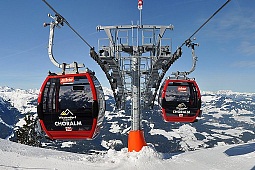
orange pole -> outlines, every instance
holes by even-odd
[[[144,134],[143,130],[139,130],[133,131],[132,129],[129,133],[128,138],[128,152],[130,152],[134,151],[139,152],[142,148],[143,146],[147,146],[146,142],[144,138]]]

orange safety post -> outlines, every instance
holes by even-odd
[[[143,146],[147,146],[146,142],[144,138],[144,134],[142,130],[138,130],[134,131],[132,129],[129,133],[128,138],[128,152],[130,152],[134,151],[139,152],[142,148]]]

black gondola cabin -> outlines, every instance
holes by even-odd
[[[98,134],[103,120],[105,108],[105,104],[103,91],[101,86],[99,82],[93,74],[89,72],[84,73],[75,74],[55,75],[49,75],[45,80],[40,90],[38,98],[38,103],[37,110],[41,126],[49,138],[54,139],[93,139]]]
[[[199,88],[195,80],[189,79],[166,79],[161,88],[159,96],[159,103],[162,109],[162,113],[163,119],[167,122],[195,122],[197,117],[201,115],[201,96]]]

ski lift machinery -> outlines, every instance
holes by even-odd
[[[52,55],[52,46],[54,27],[65,24],[69,26],[90,48],[90,56],[94,59],[104,72],[110,84],[116,103],[117,108],[121,109],[125,109],[125,99],[131,96],[131,129],[128,136],[128,151],[140,151],[146,144],[144,137],[142,125],[142,115],[141,113],[143,108],[153,108],[154,102],[159,89],[159,92],[159,103],[162,108],[162,115],[165,121],[170,122],[194,122],[201,113],[201,96],[199,88],[195,80],[187,77],[195,68],[196,60],[194,44],[191,40],[198,31],[231,0],[228,0],[204,23],[173,53],[169,44],[164,44],[163,41],[170,38],[162,38],[167,30],[174,30],[172,25],[165,26],[153,25],[142,25],[142,10],[143,0],[138,0],[138,8],[140,12],[140,23],[136,25],[104,26],[97,26],[98,31],[104,30],[107,36],[108,41],[107,45],[98,43],[99,49],[99,54],[96,53],[94,47],[92,47],[71,27],[69,23],[44,0],[43,0],[55,13],[54,22],[45,25],[50,25],[49,55],[52,61],[57,67],[62,68],[62,75],[50,74],[46,79],[41,89],[38,99],[38,113],[41,124],[46,133],[53,139],[64,138],[90,139],[95,137],[98,132],[104,114],[105,104],[102,89],[94,74],[88,70],[84,73],[78,72],[78,68],[83,67],[75,62],[69,65],[65,64],[58,64],[54,59]],[[178,72],[174,73],[175,77],[166,79],[160,89],[160,85],[166,73],[170,67],[182,54],[182,47],[185,45],[192,48],[193,64],[191,71],[187,72]],[[87,99],[80,105],[70,106],[77,99]],[[65,74],[65,68],[73,68],[77,71],[71,74]],[[68,101],[69,107],[64,107],[64,103],[60,102],[68,97]],[[85,95],[80,97],[78,92],[82,91]],[[147,32],[152,34],[147,38]],[[75,122],[78,117],[80,122]],[[79,108],[84,110],[80,113]],[[151,56],[142,55],[145,53]],[[72,90],[72,95],[68,94]],[[87,114],[89,119],[85,118]],[[149,42],[145,41],[149,38]]]
[[[105,108],[104,94],[101,86],[95,75],[95,73],[88,69],[82,72],[77,69],[84,67],[84,64],[79,64],[76,62],[69,64],[59,64],[55,59],[52,52],[53,46],[54,28],[57,27],[63,26],[64,19],[59,14],[54,17],[50,16],[54,21],[48,24],[44,24],[44,26],[50,26],[50,31],[48,51],[49,57],[52,63],[63,70],[61,74],[49,73],[42,85],[38,98],[38,102],[37,111],[40,122],[42,128],[49,138],[54,139],[94,139],[99,132],[103,120]],[[66,72],[66,69],[73,69],[73,71]]]

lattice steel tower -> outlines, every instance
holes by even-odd
[[[110,83],[116,102],[118,108],[123,109],[125,108],[125,104],[126,98],[130,97],[132,102],[132,107],[131,111],[132,123],[131,131],[142,131],[141,122],[142,118],[141,110],[146,107],[152,107],[162,79],[172,63],[179,58],[181,54],[181,50],[178,50],[172,55],[171,40],[170,36],[165,38],[164,36],[173,29],[173,25],[166,26],[152,25],[130,25],[108,26],[98,26],[97,31],[105,31],[107,38],[98,39],[99,55],[92,49],[90,54],[93,59],[95,59],[105,73]]]

